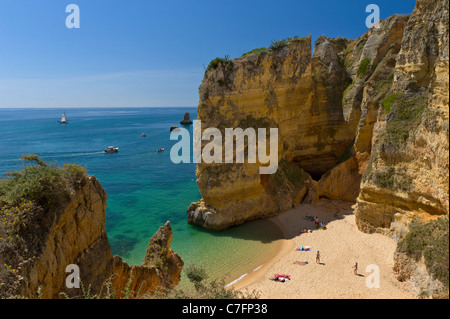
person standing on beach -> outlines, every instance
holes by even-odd
[[[316,263],[320,264],[318,263],[320,263],[320,253],[321,252],[317,251],[316,259]]]
[[[354,268],[354,274],[357,275],[358,275],[358,264],[356,261],[355,264],[353,268]]]

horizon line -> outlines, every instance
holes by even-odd
[[[73,107],[4,107],[0,106],[0,109],[6,109],[10,110],[19,109],[85,109],[106,108],[187,108],[195,108],[199,106],[110,106],[80,107],[79,106]]]

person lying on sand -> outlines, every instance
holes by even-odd
[[[290,280],[291,275],[290,277],[290,275],[280,275],[276,274],[273,278],[270,279],[276,281],[280,282],[284,282],[283,283],[289,280]]]

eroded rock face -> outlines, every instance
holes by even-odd
[[[154,236],[150,239],[145,257],[142,265],[138,266],[131,266],[123,262],[120,257],[114,255],[114,276],[113,283],[114,289],[118,298],[125,297],[124,292],[127,286],[132,290],[130,297],[149,294],[152,295],[157,292],[163,294],[176,287],[181,279],[181,273],[184,263],[178,254],[174,253],[170,247],[173,235],[169,221],[165,225],[160,228]]]
[[[71,264],[77,264],[80,268],[80,276],[83,283],[91,286],[94,291],[100,288],[112,270],[112,255],[105,229],[105,216],[107,195],[95,177],[86,177],[81,186],[72,196],[69,202],[62,211],[54,212],[47,212],[54,217],[47,216],[51,223],[46,234],[39,234],[38,240],[42,239],[41,250],[36,256],[23,262],[19,267],[21,279],[18,294],[28,298],[37,297],[38,289],[42,289],[42,298],[59,298],[62,291],[72,296],[74,291],[66,288],[66,267]]]
[[[393,83],[395,64],[409,16],[395,16],[381,22],[381,29],[372,29],[357,40],[318,38],[311,57],[311,38],[293,40],[286,47],[273,51],[247,55],[233,61],[232,66],[223,64],[207,72],[200,88],[199,118],[202,122],[202,130],[211,127],[219,128],[224,136],[224,128],[279,128],[279,169],[275,175],[260,175],[258,169],[260,164],[199,164],[197,169],[198,185],[203,198],[188,209],[188,221],[209,229],[223,229],[252,219],[266,217],[283,212],[303,202],[315,202],[321,197],[344,200],[355,201],[359,194],[361,177],[367,166],[372,148],[372,134],[380,108],[379,103],[389,91]],[[364,62],[368,66],[361,71]]]
[[[18,268],[18,290],[15,295],[31,298],[37,298],[39,291],[44,299],[55,299],[67,296],[76,298],[83,297],[82,289],[67,289],[66,284],[67,275],[66,266],[73,264],[79,266],[81,282],[87,292],[89,286],[91,294],[105,294],[107,290],[107,283],[112,282],[115,292],[115,296],[120,298],[124,296],[123,292],[133,270],[133,281],[130,287],[131,295],[136,295],[139,290],[140,295],[152,294],[156,291],[166,291],[173,288],[179,283],[183,262],[180,257],[170,249],[172,234],[169,221],[150,241],[150,245],[156,236],[163,239],[160,246],[154,246],[151,251],[154,255],[159,257],[164,262],[157,264],[154,259],[146,258],[142,266],[131,266],[122,261],[117,255],[113,257],[107,235],[105,231],[105,219],[107,195],[98,180],[92,176],[87,176],[62,210],[46,213],[46,220],[50,223],[45,234],[36,234],[36,238],[40,243],[41,249],[34,256],[21,263]]]
[[[396,59],[393,82],[387,95],[393,99],[386,108],[380,107],[373,129],[372,150],[368,168],[363,179],[356,212],[358,226],[365,231],[381,231],[397,237],[402,224],[394,223],[396,214],[401,214],[426,221],[444,215],[449,212],[448,190],[449,184],[448,172],[449,166],[448,148],[449,142],[448,56],[448,1],[435,1],[419,0],[405,30],[401,45],[401,49]]]

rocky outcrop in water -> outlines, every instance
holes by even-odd
[[[182,122],[181,120],[180,124],[185,125],[189,125],[193,124],[192,119],[191,121],[189,112],[186,112],[184,116]]]
[[[170,247],[173,235],[169,221],[161,227],[150,240],[142,266],[131,266],[123,262],[120,257],[114,255],[114,271],[113,286],[116,292],[117,298],[123,298],[127,285],[136,297],[139,292],[139,295],[152,294],[158,292],[163,294],[176,287],[181,279],[181,273],[184,263],[178,254],[174,253]]]

